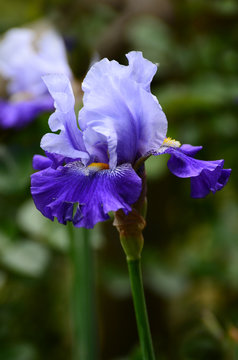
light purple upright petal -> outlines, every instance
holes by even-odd
[[[127,213],[131,210],[131,206],[139,197],[141,190],[141,180],[129,164],[122,165],[113,170],[99,170],[92,167],[85,167],[79,162],[73,162],[57,169],[48,168],[32,175],[31,180],[31,190],[33,198],[37,208],[47,217],[52,220],[55,216],[59,222],[64,224],[68,221],[72,221],[76,227],[81,227],[92,228],[97,222],[109,219],[108,212],[120,209]],[[77,210],[74,215],[74,204],[77,204]]]
[[[154,100],[154,96],[142,89],[141,88],[137,98],[139,103],[137,115],[140,119],[139,126],[140,124],[140,132],[138,149],[141,156],[145,156],[147,154],[152,153],[158,149],[158,148],[163,142],[167,132],[167,119],[159,103]]]
[[[75,101],[75,100],[72,88],[69,80],[67,76],[63,74],[50,74],[48,75],[44,75],[42,78],[46,85],[51,95],[54,100],[55,108],[61,112],[64,113],[68,113],[74,109]]]
[[[89,127],[83,132],[83,136],[86,149],[90,155],[92,162],[102,162],[108,164],[112,170],[117,166],[117,139],[116,135],[114,131],[109,125],[107,129],[101,128],[99,124],[99,126]]]
[[[63,130],[62,130],[60,134],[58,134],[48,133],[42,137],[40,145],[42,149],[50,153],[55,153],[61,155],[65,157],[69,157],[75,159],[83,159],[88,162],[89,156],[85,151],[78,150],[78,149],[73,147],[69,137],[67,133]]]
[[[116,134],[117,142],[117,152],[118,164],[128,162],[133,164],[138,156],[142,156],[157,149],[162,143],[166,135],[167,129],[167,120],[158,102],[150,92],[148,87],[153,76],[155,68],[153,64],[142,58],[141,53],[129,53],[130,64],[126,66],[121,65],[116,62],[111,62],[105,59],[93,66],[89,71],[82,85],[82,87],[85,92],[84,99],[84,106],[79,113],[79,124],[81,129],[100,127],[101,131],[105,133],[110,128]],[[139,68],[135,69],[136,63]]]
[[[49,125],[52,131],[60,130],[60,134],[47,134],[42,138],[41,145],[42,149],[48,152],[58,154],[76,159],[80,158],[87,162],[89,158],[89,156],[84,146],[83,135],[79,128],[78,128],[74,109],[75,99],[69,79],[64,74],[53,74],[42,77],[48,89],[54,100],[54,104],[56,109],[55,113],[49,118]]]
[[[91,67],[86,76],[83,82],[82,87],[83,91],[87,94],[95,87],[99,86],[103,77],[115,75],[113,76],[129,78],[140,84],[146,91],[150,91],[150,84],[157,70],[157,65],[151,62],[143,57],[142,52],[138,51],[132,51],[126,54],[129,64],[128,66],[121,65],[115,60],[110,61],[106,58],[102,59],[101,61],[97,62]]]
[[[91,91],[101,86],[102,80],[104,78],[112,75],[113,74],[116,76],[123,77],[127,77],[129,73],[128,68],[129,67],[121,65],[116,61],[114,60],[110,61],[106,58],[103,59],[93,64],[86,75],[82,84],[82,89],[84,92],[84,97],[86,98]]]
[[[150,85],[152,80],[154,76],[157,71],[157,65],[151,62],[143,57],[142,52],[136,51],[130,51],[126,56],[129,62],[130,76],[137,82],[142,85],[142,86],[146,91],[150,91]]]

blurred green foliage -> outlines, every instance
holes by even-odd
[[[177,179],[166,170],[167,156],[149,159],[147,163],[148,185],[148,212],[143,264],[147,303],[155,347],[161,359],[182,360],[232,360],[238,357],[238,195],[237,191],[238,75],[237,61],[238,19],[238,5],[236,0],[170,0],[132,1],[128,0],[78,1],[55,0],[21,1],[1,2],[0,32],[47,16],[64,36],[69,48],[69,60],[75,75],[82,80],[93,57],[110,57],[125,63],[124,53],[133,49],[142,51],[145,57],[160,65],[152,87],[153,92],[158,98],[168,118],[170,136],[185,143],[205,146],[200,156],[206,160],[224,158],[226,165],[234,170],[226,188],[214,196],[210,195],[205,199],[195,201],[189,197],[189,180]],[[0,360],[63,360],[72,358],[72,329],[70,295],[72,272],[68,257],[68,241],[65,227],[47,220],[34,208],[29,191],[32,155],[40,152],[39,141],[48,128],[46,114],[21,131],[1,131],[0,136]],[[93,240],[95,247],[101,359],[139,360],[138,342],[125,261],[115,230],[109,221],[93,231]]]

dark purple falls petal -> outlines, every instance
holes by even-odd
[[[195,147],[188,144],[184,144],[179,148],[168,147],[163,153],[169,153],[171,156],[167,164],[170,171],[175,175],[179,177],[184,178],[191,177],[191,197],[196,198],[202,198],[209,194],[210,192],[214,193],[217,191],[222,189],[226,184],[229,178],[232,169],[223,169],[224,164],[224,160],[206,161],[195,159],[193,157],[202,147]]]
[[[52,220],[56,217],[60,223],[66,224],[70,220],[77,227],[81,227],[92,228],[97,222],[109,219],[108,212],[122,209],[126,213],[131,212],[131,205],[136,202],[139,197],[141,190],[141,179],[132,168],[130,164],[124,164],[113,170],[110,169],[97,171],[88,167],[83,166],[80,162],[76,161],[55,169],[51,167],[38,172],[32,175],[31,180],[31,191],[36,207],[41,211],[43,215]],[[74,204],[77,204],[75,209]]]
[[[218,166],[215,171],[211,172],[211,171],[205,169],[201,172],[200,176],[191,178],[191,197],[196,198],[200,198],[204,197],[209,194],[210,190],[214,195],[216,191],[220,190],[225,186],[228,181],[229,177],[231,173],[231,169],[223,169],[219,166]]]

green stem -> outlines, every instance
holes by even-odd
[[[143,360],[155,360],[155,358],[151,336],[148,318],[145,300],[144,294],[142,277],[141,268],[141,263],[140,259],[129,259],[127,258],[131,287],[134,306],[136,317],[137,325],[141,347],[142,355]]]
[[[73,272],[72,301],[73,310],[74,332],[74,354],[73,356],[74,360],[93,360],[97,359],[96,323],[95,309],[94,278],[93,253],[90,240],[91,231],[83,228],[78,229],[69,224],[69,230],[71,247],[71,256]]]

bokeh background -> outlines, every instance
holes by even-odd
[[[79,81],[83,79],[92,60],[107,57],[126,64],[125,53],[131,50],[141,50],[146,58],[159,64],[158,72],[153,82],[152,91],[158,98],[167,116],[169,124],[168,135],[184,143],[205,146],[199,157],[208,160],[224,158],[227,168],[234,168],[229,183],[222,191],[201,200],[191,199],[189,193],[189,180],[178,179],[169,173],[166,164],[169,157],[150,158],[147,163],[148,185],[148,210],[143,257],[143,272],[149,315],[155,348],[161,359],[179,360],[222,359],[230,360],[238,358],[238,196],[237,188],[238,76],[238,4],[236,0],[103,0],[70,1],[66,0],[12,0],[0,3],[0,32],[44,18],[52,22],[65,39],[71,68]],[[40,152],[40,139],[48,130],[47,115],[42,115],[26,128],[19,130],[0,130],[0,360],[71,360],[73,345],[71,306],[72,269],[70,264],[68,239],[65,227],[46,219],[34,209],[29,192],[32,155]],[[92,234],[92,245],[94,249],[100,354],[101,360],[139,360],[138,340],[125,259],[116,231],[110,221],[96,227]]]

